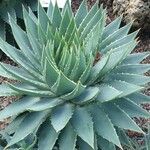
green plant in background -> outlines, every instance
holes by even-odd
[[[6,41],[10,43],[11,44],[15,44],[12,33],[11,34],[11,30],[8,24],[9,24],[8,13],[16,20],[18,18],[19,18],[21,19],[17,22],[21,24],[22,18],[22,6],[23,4],[26,8],[27,7],[29,6],[32,10],[36,10],[37,6],[37,0],[18,0],[20,1],[16,0],[0,0],[0,37],[4,40],[8,40]],[[0,51],[1,55],[3,54]]]
[[[9,83],[0,85],[0,96],[17,96],[21,97],[6,108],[0,112],[0,120],[13,116],[12,121],[4,132],[13,136],[8,143],[6,149],[23,140],[31,134],[37,135],[37,141],[35,147],[41,150],[51,150],[56,146],[61,150],[72,150],[76,149],[85,150],[116,150],[116,146],[121,148],[124,145],[131,147],[124,130],[127,129],[143,133],[143,132],[131,118],[134,117],[142,117],[149,118],[150,114],[139,106],[139,103],[150,102],[150,98],[140,92],[146,88],[150,78],[142,75],[150,69],[150,64],[140,64],[141,61],[149,55],[149,53],[144,53],[130,54],[138,42],[135,39],[138,31],[128,34],[132,23],[120,28],[121,16],[106,26],[106,10],[98,6],[98,1],[88,12],[86,2],[87,1],[83,1],[74,17],[70,4],[69,5],[68,1],[60,13],[57,3],[54,7],[51,3],[46,13],[39,3],[38,10],[38,18],[33,14],[31,10],[28,11],[23,7],[23,17],[27,31],[23,31],[16,23],[12,17],[9,17],[10,25],[15,39],[20,49],[17,49],[1,39],[0,40],[0,47],[6,55],[18,64],[18,68],[1,62],[0,66],[0,75],[8,78],[17,80],[19,82],[14,84]],[[100,56],[99,60],[95,61],[95,57],[99,54]]]

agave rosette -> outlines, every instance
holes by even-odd
[[[50,3],[48,10],[46,12],[39,3],[37,18],[29,8],[29,12],[23,7],[23,16],[26,28],[26,32],[22,30],[10,16],[10,25],[15,39],[18,45],[19,49],[12,46],[0,38],[0,47],[12,60],[18,64],[18,67],[2,63],[0,66],[0,75],[12,79],[20,81],[14,84],[9,83],[0,85],[0,96],[20,96],[20,100],[17,100],[0,112],[0,120],[13,116],[13,121],[6,129],[7,134],[14,135],[6,147],[10,147],[16,143],[24,139],[29,135],[34,133],[38,139],[38,150],[50,150],[57,144],[60,150],[74,150],[75,148],[83,150],[87,149],[91,150],[103,149],[114,150],[116,145],[122,149],[122,145],[130,146],[124,131],[127,129],[144,133],[132,119],[132,117],[149,117],[149,113],[141,108],[138,104],[150,101],[149,97],[139,92],[147,87],[150,78],[142,75],[150,69],[150,64],[140,64],[140,62],[150,54],[146,52],[142,53],[130,54],[135,47],[137,43],[135,39],[138,31],[128,34],[131,26],[131,22],[125,26],[120,28],[121,16],[106,26],[106,11],[101,5],[100,9],[97,2],[89,11],[87,8],[86,1],[83,1],[74,17],[70,4],[67,1],[64,8],[60,11],[56,3],[55,7]],[[100,59],[95,62],[95,56],[100,53]]]

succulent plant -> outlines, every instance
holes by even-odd
[[[33,1],[27,0],[1,0],[0,3],[0,37],[5,40],[11,44],[15,45],[15,42],[12,35],[10,27],[8,24],[9,23],[8,14],[9,13],[14,19],[19,18],[21,19],[17,22],[21,24],[22,22],[22,5],[24,5],[26,7],[30,6],[29,7],[33,9],[31,10],[36,10],[37,6],[37,4],[38,0],[31,0]],[[2,53],[0,50],[0,55],[2,55]],[[22,25],[23,27],[23,24]]]
[[[26,138],[31,134],[37,135],[37,145],[39,150],[52,150],[56,145],[61,150],[72,150],[76,149],[85,150],[95,150],[99,149],[106,150],[115,150],[117,146],[122,148],[122,145],[128,145],[124,131],[127,129],[144,133],[132,119],[132,117],[150,117],[150,114],[139,106],[139,103],[150,102],[150,98],[140,92],[146,88],[150,78],[142,75],[150,69],[150,64],[140,64],[141,61],[149,55],[149,53],[142,53],[130,54],[137,43],[136,36],[138,31],[128,34],[132,23],[120,28],[121,16],[108,25],[105,24],[106,20],[106,11],[102,6],[98,8],[98,1],[88,12],[85,0],[81,4],[75,16],[74,15],[70,5],[67,1],[64,8],[60,11],[56,3],[55,7],[50,3],[48,10],[46,12],[39,3],[38,8],[38,17],[35,16],[31,9],[27,10],[23,7],[23,17],[27,31],[22,30],[13,19],[9,16],[10,25],[15,39],[18,45],[19,49],[12,46],[0,38],[0,47],[6,55],[18,64],[18,66],[12,66],[4,63],[0,63],[0,75],[18,81],[17,83],[9,83],[0,85],[0,96],[18,96],[17,100],[0,112],[0,120],[13,116],[12,121],[5,131],[9,134],[13,135],[6,148],[6,149]]]
[[[31,135],[27,137],[23,140],[15,144],[10,148],[7,149],[9,150],[36,150],[34,147],[35,144],[37,140],[36,136],[32,135]],[[7,143],[11,140],[12,136],[11,136],[8,134],[4,132],[1,132],[0,143],[0,150],[4,150],[5,147]]]

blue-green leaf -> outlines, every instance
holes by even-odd
[[[50,121],[47,120],[47,121],[42,124],[39,130],[39,134],[38,145],[38,149],[41,150],[52,150],[55,143],[58,137],[59,133],[56,132],[52,126],[50,122]]]
[[[118,90],[111,86],[104,84],[103,84],[99,86],[99,91],[100,91],[96,99],[100,102],[105,102],[110,101],[118,97],[122,94],[122,92]]]
[[[17,143],[22,140],[30,134],[34,132],[34,131],[38,129],[41,124],[45,119],[47,116],[49,112],[50,111],[44,111],[40,112],[33,112],[28,114],[24,119],[19,126],[19,127],[13,136],[13,137],[8,144],[7,147],[9,147]]]
[[[41,111],[49,109],[50,110],[55,107],[62,104],[63,102],[64,104],[64,101],[58,98],[41,98],[40,101],[39,101],[28,107],[27,106],[27,110],[34,111]]]
[[[8,106],[0,112],[0,120],[2,120],[9,117],[17,115],[27,110],[27,106],[28,107],[32,105],[38,101],[41,100],[37,97],[31,97],[25,96],[27,97],[24,97],[14,102]]]
[[[62,133],[60,134],[59,141],[59,149],[62,150],[67,150],[69,147],[69,150],[75,150],[76,141],[77,137],[77,135],[74,130],[70,123],[62,130]]]
[[[108,115],[114,125],[120,128],[131,130],[135,131],[136,132],[144,133],[138,126],[129,116],[129,115],[118,106],[112,103],[106,103],[104,104],[103,102],[103,107],[105,111]]]
[[[79,27],[79,26],[81,23],[83,19],[84,19],[88,12],[86,2],[86,0],[83,0],[75,16],[75,19],[77,27]]]
[[[51,122],[53,126],[56,131],[57,132],[63,129],[67,124],[71,118],[73,114],[73,105],[69,104],[65,104],[61,106],[58,106],[55,108],[54,109],[52,112],[51,117]]]
[[[113,143],[119,147],[121,148],[121,145],[118,137],[114,127],[111,121],[108,117],[106,113],[102,110],[102,108],[95,105],[92,105],[94,106],[90,107],[90,111],[92,114],[93,119],[94,123],[94,127],[98,135],[109,141]]]
[[[135,103],[137,103],[139,105],[143,103],[150,103],[150,96],[149,96],[138,92],[134,93],[126,97]]]
[[[94,137],[93,124],[92,119],[88,112],[87,113],[86,109],[78,107],[75,110],[75,111],[71,120],[71,123],[73,127],[77,133],[80,138],[81,136],[81,140],[82,139],[93,148],[94,148]]]
[[[117,100],[116,105],[119,105],[120,108],[126,112],[129,116],[133,118],[134,117],[139,117],[150,118],[150,113],[143,109],[135,103],[126,98],[122,98],[119,100]]]

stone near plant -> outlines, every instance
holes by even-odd
[[[150,1],[148,0],[113,0],[113,8],[114,14],[117,16],[121,16],[119,15],[123,14],[123,21],[126,23],[130,23],[128,22],[134,21],[133,26],[140,28],[146,29],[150,28]]]

